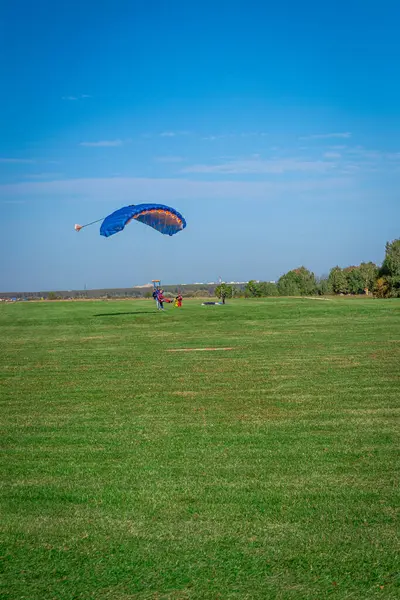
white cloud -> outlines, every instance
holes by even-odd
[[[165,131],[159,134],[162,137],[174,137],[182,135],[187,135],[190,133],[187,131]]]
[[[183,178],[159,178],[161,179],[117,177],[113,178],[100,178],[74,179],[40,182],[29,182],[0,185],[0,197],[9,200],[29,199],[42,200],[58,198],[86,200],[96,202],[110,202],[111,197],[115,203],[134,201],[140,198],[142,202],[175,202],[193,200],[254,200],[271,202],[286,198],[288,194],[318,194],[318,198],[325,198],[330,194],[336,193],[338,189],[345,190],[352,186],[352,180],[347,177],[332,177],[305,179],[301,181],[239,181],[229,180],[209,182]]]
[[[218,139],[234,138],[243,137],[241,138],[252,137],[264,137],[268,135],[267,133],[263,132],[244,132],[240,133],[218,134],[208,135],[203,137],[200,139],[207,141],[214,141]]]
[[[0,163],[11,164],[31,164],[35,162],[33,159],[13,158],[0,158]]]
[[[242,138],[243,137],[264,137],[268,135],[267,133],[263,132],[244,132],[240,134]]]
[[[338,132],[336,133],[317,134],[313,134],[306,136],[300,137],[301,140],[320,139],[340,138],[347,139],[351,137],[351,132]]]
[[[380,164],[382,167],[384,164],[389,167],[392,160],[396,153],[389,153],[385,151],[377,150],[371,150],[367,149],[362,146],[356,146],[354,147],[347,147],[346,152],[347,156],[354,160],[359,161],[360,164],[369,165],[369,166],[374,165]]]
[[[63,95],[62,100],[73,101],[78,101],[76,100],[91,98],[91,96],[87,94],[80,94],[82,95],[74,96],[70,95],[68,96],[64,96]]]
[[[341,158],[341,154],[337,152],[325,152],[323,156],[328,159],[337,159]]]
[[[348,154],[357,155],[355,156],[374,158],[378,158],[382,156],[382,153],[374,150],[370,150],[366,149],[362,146],[357,146],[353,147],[348,147],[346,151]]]
[[[155,159],[157,162],[164,163],[179,163],[183,161],[184,160],[182,157],[178,156],[160,156],[162,157],[158,157]]]
[[[214,165],[206,164],[198,164],[187,167],[181,171],[187,173],[218,174],[279,174],[289,172],[307,172],[322,173],[332,169],[332,163],[321,160],[304,160],[293,158],[284,159],[262,160],[258,158],[254,158],[246,160],[234,160],[219,164]]]
[[[62,174],[64,173],[44,172],[42,173],[36,173],[23,175],[25,179],[44,180],[50,180],[54,178],[58,178],[64,175]]]
[[[78,145],[88,147],[115,147],[122,146],[124,142],[119,139],[115,139],[117,140],[105,140],[94,142],[82,142]]]

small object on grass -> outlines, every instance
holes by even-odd
[[[221,305],[224,303],[220,302],[203,302],[202,305]]]

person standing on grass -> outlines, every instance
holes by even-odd
[[[163,303],[165,302],[170,303],[171,301],[170,299],[164,296],[164,290],[160,290],[158,296],[158,300],[160,304],[161,308],[161,310],[165,310],[164,309]]]
[[[160,304],[159,296],[160,294],[158,289],[155,289],[152,294],[153,298],[156,302],[157,310],[159,310],[163,308],[161,302]]]
[[[164,308],[163,304],[164,300],[163,291],[161,290],[159,290],[158,295],[158,300],[160,308],[160,310],[164,310]]]

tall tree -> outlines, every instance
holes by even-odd
[[[390,291],[389,284],[386,278],[384,277],[379,277],[375,283],[374,290],[374,295],[378,298],[386,298],[390,296]]]
[[[379,269],[375,263],[371,262],[366,263],[362,262],[359,267],[364,283],[364,288],[371,290],[373,289],[378,276]]]
[[[324,276],[319,277],[316,279],[317,283],[317,291],[318,295],[327,295],[332,291],[329,283],[328,276],[324,275]]]
[[[329,285],[332,290],[334,294],[344,294],[348,293],[348,284],[347,280],[346,275],[342,269],[338,266],[335,267],[330,270],[329,277],[328,276]]]
[[[391,242],[387,242],[386,247],[386,251],[385,258],[382,265],[381,272],[383,275],[396,276],[400,276],[400,238]]]
[[[400,297],[400,238],[386,244],[386,254],[379,274],[384,278],[388,285],[389,295],[393,297]]]
[[[298,284],[298,279],[293,271],[290,271],[279,278],[277,285],[278,287],[279,294],[283,296],[296,296],[301,295],[300,288]]]
[[[348,292],[355,295],[362,294],[366,286],[365,284],[365,280],[359,267],[355,266],[344,268],[343,272],[346,276]]]
[[[220,298],[224,303],[226,298],[232,298],[233,293],[233,289],[232,286],[225,283],[220,283],[215,289],[215,295],[219,298]]]
[[[287,295],[291,296],[296,295],[312,295],[316,293],[317,287],[316,279],[314,274],[303,266],[290,271],[282,276],[278,281],[278,290],[281,295]]]
[[[261,292],[259,284],[254,280],[250,280],[246,285],[245,290],[245,296],[248,297],[259,297],[261,296]]]

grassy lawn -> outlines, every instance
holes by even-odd
[[[156,312],[152,301],[23,303],[0,306],[1,484],[1,598],[5,600],[141,599],[355,599],[396,598],[400,597],[399,508],[400,301],[395,300],[343,299],[269,299],[232,302],[224,307],[202,307],[199,300],[186,302],[181,310],[168,307],[164,314]],[[216,347],[231,350],[174,352],[169,350]]]

